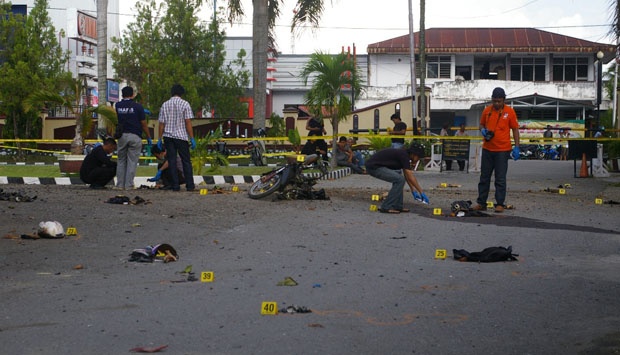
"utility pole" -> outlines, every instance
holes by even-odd
[[[414,135],[419,135],[417,123],[417,112],[416,97],[417,87],[415,69],[415,43],[414,38],[413,19],[412,0],[408,0],[409,16],[409,36],[410,58],[410,67],[412,106],[412,115],[413,129]]]

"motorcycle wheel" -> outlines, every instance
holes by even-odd
[[[256,166],[265,166],[266,164],[266,157],[263,156],[258,150],[259,149],[254,149],[251,154],[251,159],[252,163]]]
[[[275,174],[270,178],[264,181],[262,178],[253,183],[248,192],[250,198],[255,199],[259,199],[269,195],[276,191],[280,187],[281,181],[281,174]]]

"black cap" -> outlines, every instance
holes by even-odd
[[[500,87],[496,87],[493,91],[492,94],[492,98],[506,98],[506,95],[504,89]]]

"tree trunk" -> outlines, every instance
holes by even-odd
[[[338,148],[337,147],[338,138],[339,130],[339,120],[334,117],[333,116],[331,120],[332,124],[333,131],[332,140],[332,156],[330,161],[330,165],[333,169],[337,167],[336,154]]]
[[[266,114],[266,87],[267,65],[268,33],[268,0],[253,0],[253,51],[252,55],[253,65],[253,94],[254,106],[253,129],[255,135],[259,128],[265,128]]]
[[[108,0],[97,0],[97,65],[98,87],[98,105],[106,105],[108,100],[107,97],[107,18]],[[105,122],[101,116],[98,117],[98,128],[105,128],[106,126]]]
[[[13,124],[13,129],[14,139],[16,139],[17,140],[16,145],[18,153],[18,158],[23,158],[24,154],[22,148],[21,141],[18,140],[20,138],[17,120],[17,116],[19,116],[14,112],[11,113]]]
[[[75,136],[71,144],[71,153],[75,155],[82,154],[83,152],[82,126],[79,110],[74,110],[74,114],[76,118]]]

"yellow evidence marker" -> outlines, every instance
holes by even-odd
[[[201,279],[200,277],[201,282],[213,282],[214,280],[214,273],[211,271],[203,271],[205,272],[201,272]]]
[[[447,250],[443,249],[436,249],[435,252],[435,259],[446,259],[447,255]]]
[[[277,304],[276,302],[262,302],[261,307],[261,314],[264,315],[277,315],[278,311]]]

